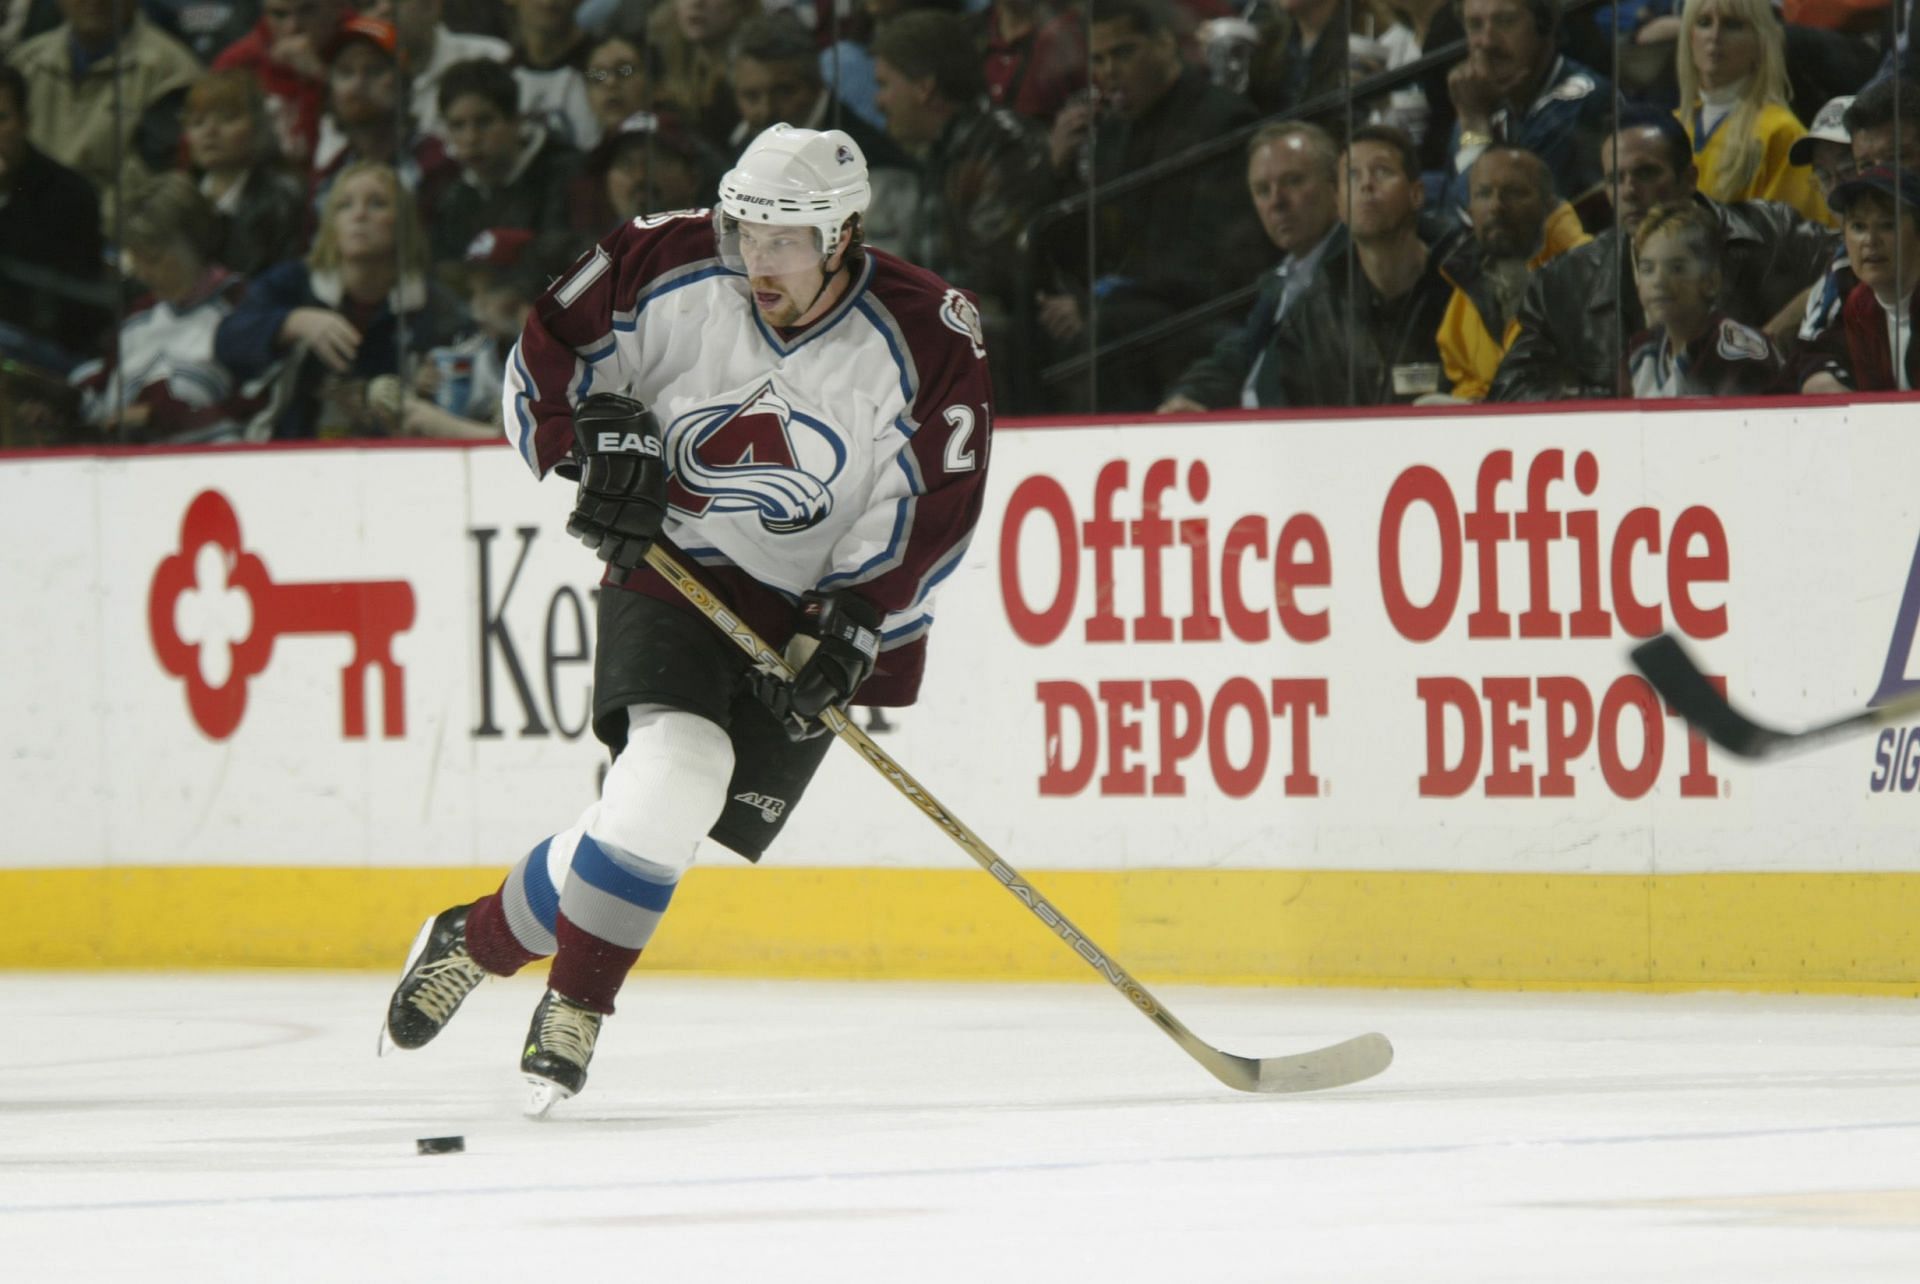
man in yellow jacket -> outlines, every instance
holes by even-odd
[[[1556,197],[1551,173],[1539,157],[1523,148],[1495,143],[1476,158],[1470,173],[1468,212],[1473,230],[1440,265],[1441,273],[1455,289],[1437,334],[1437,344],[1452,391],[1451,396],[1423,400],[1477,402],[1485,398],[1504,354],[1519,332],[1516,315],[1530,275],[1559,254],[1590,241],[1571,205]]]

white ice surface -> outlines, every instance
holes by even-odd
[[[1396,1042],[1399,1061],[1378,1080],[1318,1095],[1261,1099],[1223,1089],[1107,987],[756,983],[636,976],[607,1027],[586,1093],[540,1123],[520,1118],[516,1053],[538,982],[490,982],[430,1048],[377,1060],[372,1054],[389,978],[300,974],[0,976],[0,1281],[362,1281],[611,1284],[615,1281],[1395,1281],[1920,1281],[1920,1010],[1897,1000],[1167,989],[1160,995],[1201,1036],[1239,1054],[1277,1055],[1378,1028]],[[464,1155],[416,1156],[416,1137],[464,1134]]]

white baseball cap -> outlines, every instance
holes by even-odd
[[[1828,141],[1844,145],[1850,144],[1851,138],[1844,121],[1845,112],[1855,99],[1851,94],[1830,99],[1816,115],[1808,132],[1792,144],[1789,151],[1789,163],[1798,167],[1812,164],[1813,143],[1817,141]]]

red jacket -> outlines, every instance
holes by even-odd
[[[263,16],[248,34],[233,42],[218,54],[211,65],[214,70],[242,69],[253,73],[269,100],[270,109],[276,113],[283,137],[297,150],[288,152],[288,159],[309,164],[319,136],[319,125],[324,110],[327,85],[323,79],[311,79],[294,69],[271,60],[272,41],[267,19]],[[357,15],[349,7],[340,14],[343,23]],[[317,51],[324,59],[326,50]]]
[[[1892,346],[1886,312],[1869,285],[1862,283],[1854,287],[1847,297],[1842,312],[1842,321],[1848,352],[1852,387],[1857,391],[1891,391],[1901,387],[1894,370]],[[1906,354],[1906,373],[1909,387],[1920,387],[1920,343],[1909,340]],[[1920,290],[1906,302],[1909,322],[1920,317]]]

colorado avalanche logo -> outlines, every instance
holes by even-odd
[[[949,288],[946,292],[939,313],[940,320],[946,327],[967,338],[973,355],[978,359],[986,357],[984,327],[978,310],[972,302],[958,290]]]
[[[668,429],[668,452],[673,474],[667,489],[673,508],[697,517],[710,513],[756,513],[763,528],[776,535],[806,531],[828,517],[834,500],[827,486],[846,465],[847,446],[820,420],[798,412],[767,383],[740,403],[701,407],[677,418]]]

